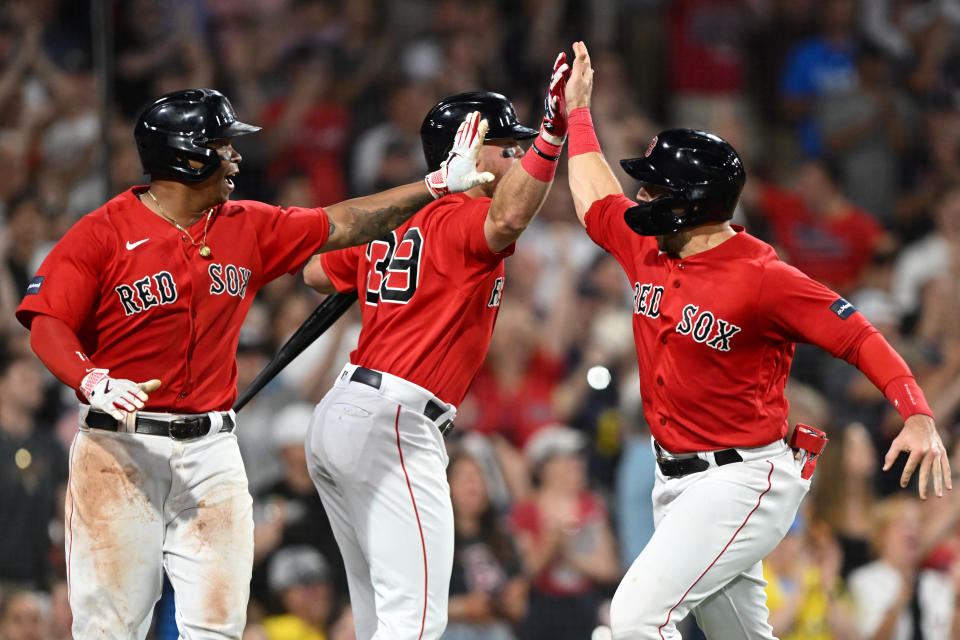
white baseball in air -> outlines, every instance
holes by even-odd
[[[587,382],[590,387],[597,390],[602,390],[607,388],[610,384],[612,380],[612,376],[609,370],[604,366],[599,365],[590,368],[587,373]]]
[[[592,631],[591,635],[590,640],[612,640],[613,636],[610,627],[603,625],[597,627]]]

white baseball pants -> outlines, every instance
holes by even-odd
[[[453,558],[454,536],[453,514],[446,477],[447,454],[444,441],[436,425],[454,417],[454,406],[432,422],[421,411],[433,395],[423,388],[384,372],[380,390],[349,379],[355,367],[347,364],[334,385],[314,411],[306,441],[308,467],[328,515],[345,564],[357,640],[432,640],[438,638],[446,627],[448,592]]]
[[[744,461],[717,467],[711,456],[701,455],[712,464],[707,470],[677,478],[665,478],[657,468],[653,500],[656,529],[654,535],[623,578],[611,602],[611,627],[615,640],[676,640],[681,637],[675,626],[692,610],[709,640],[772,640],[760,561],[782,540],[795,518],[800,503],[811,482],[800,477],[800,465],[784,442],[779,441],[757,449],[738,449]]]
[[[253,555],[252,503],[235,433],[217,433],[187,442],[162,436],[111,432],[83,427],[75,438],[70,451],[70,475],[65,507],[68,590],[73,617],[73,637],[78,640],[144,638],[149,628],[153,608],[161,593],[162,571],[166,570],[175,591],[176,617],[182,640],[240,638],[245,624]]]

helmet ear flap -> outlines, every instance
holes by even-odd
[[[686,201],[676,193],[668,193],[646,202],[641,202],[627,210],[624,214],[624,219],[627,225],[636,233],[647,236],[664,235],[678,231],[686,226],[685,222],[693,204]]]

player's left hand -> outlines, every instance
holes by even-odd
[[[567,107],[570,111],[583,107],[590,107],[594,73],[586,46],[581,40],[572,44],[575,57],[570,77],[566,87],[565,95]]]
[[[917,414],[906,419],[903,428],[891,445],[885,457],[883,469],[885,471],[891,467],[901,452],[908,452],[909,456],[901,477],[901,486],[906,487],[919,464],[919,473],[918,482],[920,499],[926,499],[927,484],[932,474],[935,495],[941,498],[943,494],[943,486],[952,491],[951,469],[948,456],[933,419],[927,415]]]
[[[566,138],[568,127],[568,116],[565,95],[566,83],[569,76],[569,67],[566,61],[566,54],[562,51],[556,59],[544,103],[545,113],[541,126],[540,135],[546,141],[557,146],[562,146]]]
[[[488,127],[488,121],[481,119],[479,110],[468,115],[460,126],[455,136],[453,146],[446,159],[441,164],[440,168],[424,177],[426,186],[435,199],[454,193],[463,192],[480,185],[494,180],[494,175],[489,172],[478,172],[476,164]]]

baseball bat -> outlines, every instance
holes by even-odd
[[[286,366],[324,333],[358,298],[356,292],[332,294],[322,301],[314,311],[282,346],[270,361],[236,400],[233,409],[239,411],[267,384]]]

